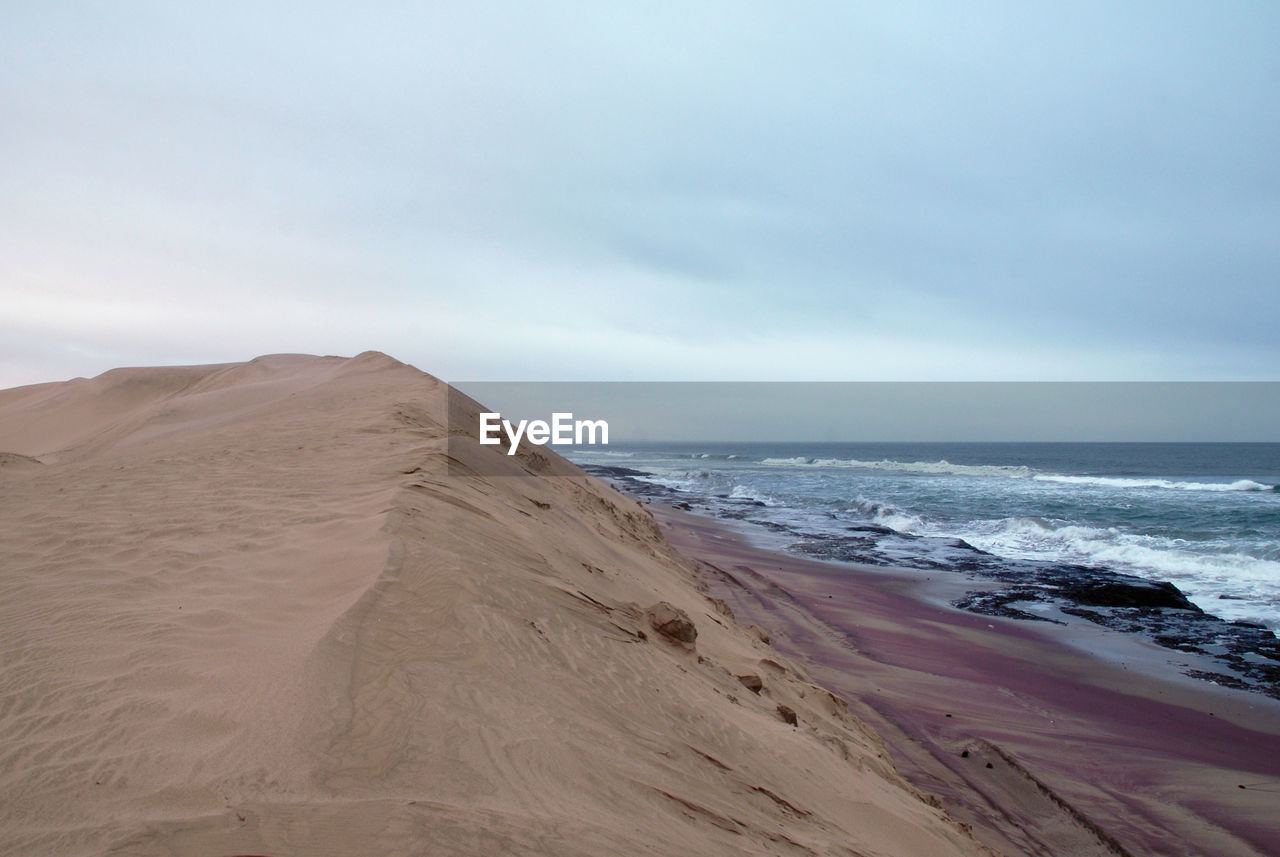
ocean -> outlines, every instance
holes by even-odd
[[[630,488],[722,518],[736,520],[763,545],[808,555],[885,566],[966,571],[1016,581],[1046,567],[1099,569],[1174,584],[1201,609],[1226,621],[1280,627],[1280,443],[650,443],[575,448],[568,457],[626,479]]]

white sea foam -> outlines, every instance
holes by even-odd
[[[1225,619],[1261,622],[1273,628],[1280,624],[1274,598],[1280,587],[1280,562],[1227,549],[1216,551],[1179,539],[1130,533],[1117,528],[1100,528],[1037,517],[1028,517],[975,521],[962,525],[933,522],[890,505],[858,497],[847,512],[902,533],[936,538],[960,538],[979,549],[1004,558],[1069,563],[1110,569],[1150,579],[1171,580],[1202,608]]]
[[[874,520],[877,524],[888,527],[902,533],[916,534],[926,527],[922,517],[903,512],[887,511],[876,516]]]
[[[775,497],[767,493],[751,489],[742,485],[735,485],[729,494],[730,499],[747,500],[763,503],[767,506],[772,506],[777,505],[777,501]]]
[[[1078,564],[1111,569],[1151,579],[1172,580],[1205,610],[1228,619],[1246,619],[1280,629],[1280,536],[1270,524],[1280,506],[1268,469],[1253,462],[1236,469],[1228,463],[1222,472],[1242,477],[1179,476],[1176,463],[1159,472],[1136,452],[1130,475],[1111,475],[1098,466],[1104,462],[1083,456],[1078,471],[1062,457],[1018,459],[1034,466],[949,462],[967,453],[904,452],[901,460],[822,455],[762,458],[743,454],[736,461],[708,446],[682,454],[643,456],[627,465],[655,473],[652,481],[728,504],[742,513],[745,500],[758,500],[768,507],[746,511],[747,517],[786,525],[793,530],[778,537],[785,547],[798,531],[844,536],[850,523],[865,522],[889,528],[903,536],[865,534],[866,550],[881,563],[960,562],[964,550],[955,540],[1014,562],[1027,560]],[[1075,475],[1089,469],[1100,475]]]
[[[1234,492],[1238,491],[1261,492],[1269,492],[1275,490],[1275,486],[1268,485],[1245,479],[1239,480],[1229,483],[1195,482],[1177,481],[1155,478],[1133,478],[1090,476],[1076,476],[1053,474],[1036,474],[1033,478],[1038,481],[1052,482],[1066,484],[1118,488],[1148,488],[1214,492]]]
[[[954,464],[944,460],[933,462],[903,462],[887,459],[876,461],[849,459],[792,457],[788,458],[766,458],[760,463],[771,466],[801,466],[833,468],[838,467],[911,473],[977,476],[994,476],[1014,478],[1026,478],[1033,475],[1034,471],[1024,466],[1002,465],[976,465]]]
[[[1005,557],[1067,562],[1112,569],[1151,579],[1172,580],[1199,606],[1224,618],[1276,623],[1274,599],[1280,584],[1280,562],[1229,550],[1213,551],[1201,546],[1198,550],[1184,540],[1081,525],[1060,525],[1042,518],[1017,518],[998,521],[975,522],[972,528],[962,528],[958,535],[980,549]]]
[[[1014,478],[1075,485],[1117,488],[1169,489],[1214,492],[1269,492],[1277,490],[1275,486],[1244,479],[1228,483],[1181,481],[1158,478],[1139,478],[1069,475],[1042,472],[1020,465],[954,464],[945,460],[904,462],[888,459],[876,461],[851,459],[791,457],[787,458],[764,458],[761,463],[768,466],[828,468],[844,468],[909,473]]]
[[[848,511],[868,518],[876,525],[888,527],[901,533],[918,534],[928,529],[927,523],[921,516],[907,512],[890,504],[884,504],[859,497]]]

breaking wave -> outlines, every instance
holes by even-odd
[[[953,464],[945,460],[933,462],[902,462],[886,459],[875,461],[851,459],[791,457],[793,458],[767,458],[762,460],[762,464],[772,466],[842,467],[859,469],[913,473],[979,476],[997,476],[1015,478],[1025,478],[1033,475],[1034,471],[1024,466]]]
[[[1113,488],[1162,489],[1213,492],[1273,492],[1279,490],[1276,486],[1245,479],[1238,480],[1228,483],[1180,481],[1157,478],[1136,478],[1101,476],[1081,476],[1039,472],[1021,465],[954,464],[945,460],[904,462],[887,459],[876,461],[852,459],[791,457],[787,458],[766,458],[761,461],[762,465],[785,467],[842,468],[909,473],[1014,478],[1064,484]]]
[[[1177,481],[1154,478],[1133,478],[1090,476],[1076,476],[1053,474],[1036,474],[1033,478],[1040,481],[1077,485],[1089,485],[1113,488],[1130,488],[1165,489],[1212,492],[1244,491],[1255,492],[1273,492],[1277,487],[1245,479],[1235,481],[1230,483],[1194,482]]]

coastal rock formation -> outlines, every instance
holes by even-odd
[[[1081,604],[1104,607],[1137,607],[1168,608],[1201,612],[1200,608],[1190,602],[1175,585],[1167,581],[1151,582],[1133,579],[1124,581],[1110,580],[1088,580],[1067,583],[1058,587],[1058,594],[1068,600]]]
[[[671,641],[683,644],[693,645],[697,637],[697,630],[694,624],[685,612],[666,602],[660,602],[646,609],[646,613],[650,626],[661,635]]]

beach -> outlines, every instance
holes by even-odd
[[[773,645],[805,664],[819,681],[850,702],[851,710],[883,735],[898,766],[915,785],[938,796],[948,811],[972,825],[979,840],[1006,853],[1057,854],[1273,854],[1280,839],[1280,704],[1268,697],[1189,679],[1165,664],[1169,651],[1080,621],[1068,629],[959,611],[947,603],[964,590],[943,575],[819,562],[754,547],[743,534],[707,517],[655,506],[665,534],[683,552],[698,559],[736,615],[770,629]]]
[[[819,562],[763,551],[717,521],[629,498],[547,449],[480,446],[474,434],[482,408],[416,368],[370,351],[355,358],[273,355],[245,363],[113,370],[98,377],[0,390],[0,652],[0,850],[9,855],[893,855],[1271,854],[1279,837],[1280,718],[1275,700],[1143,670],[1139,648],[1084,652],[1102,640],[1081,623],[1075,644],[1046,629],[955,610],[927,576]]]

